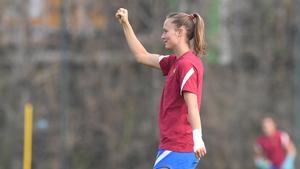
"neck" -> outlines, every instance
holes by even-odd
[[[276,132],[276,130],[273,130],[268,133],[267,132],[267,136],[273,136]]]
[[[175,55],[176,53],[177,58],[180,57],[185,53],[191,50],[190,49],[190,48],[188,44],[181,44],[183,45],[178,45],[178,46],[174,51]]]

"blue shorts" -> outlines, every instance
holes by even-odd
[[[195,152],[174,152],[172,151],[159,149],[153,169],[165,168],[172,169],[194,169],[196,168],[199,161],[196,157],[194,153]]]

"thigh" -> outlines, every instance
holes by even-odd
[[[199,161],[196,157],[194,153],[195,152],[176,152],[165,150],[159,150],[153,169],[195,169]]]

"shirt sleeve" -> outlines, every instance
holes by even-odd
[[[280,136],[281,138],[281,143],[283,147],[287,147],[288,146],[290,142],[290,138],[288,134],[286,132],[282,132]]]
[[[180,95],[182,95],[184,91],[189,92],[196,94],[198,93],[198,79],[197,72],[193,65],[191,63],[187,63],[183,62],[178,65],[178,72],[180,87]]]
[[[162,55],[160,56],[159,57],[159,64],[161,69],[164,76],[168,75],[169,70],[170,71],[172,64],[172,56],[170,55]]]

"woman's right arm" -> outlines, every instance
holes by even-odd
[[[118,18],[123,28],[126,39],[129,46],[129,47],[134,55],[135,58],[137,62],[148,66],[160,69],[159,62],[159,55],[157,54],[152,54],[148,52],[147,51],[137,38],[129,22],[128,17],[128,12],[126,9],[122,8],[119,8],[115,16]]]

